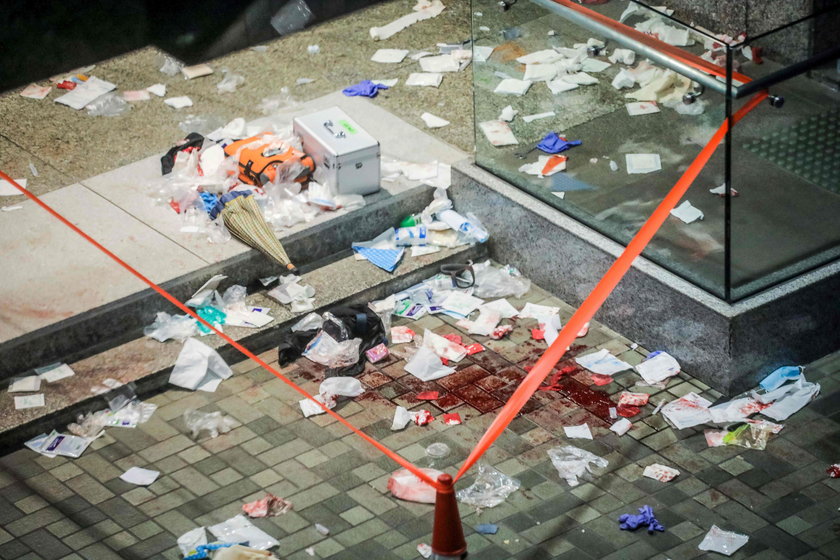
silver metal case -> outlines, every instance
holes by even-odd
[[[379,142],[362,128],[337,106],[296,118],[293,122],[293,132],[301,138],[304,151],[311,156],[315,164],[313,179],[320,183],[333,185],[339,194],[356,194],[365,195],[377,192],[380,188],[380,149]]]

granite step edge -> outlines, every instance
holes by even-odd
[[[90,390],[110,377],[124,384],[133,383],[140,398],[151,395],[167,386],[168,377],[183,344],[172,340],[162,343],[146,337],[139,337],[69,365],[77,375],[51,384],[43,382],[40,390],[45,394],[47,407],[15,410],[12,393],[0,392],[0,410],[8,411],[0,417],[0,448],[18,445],[36,435],[54,429],[61,431],[80,414],[105,408],[108,394],[94,395]],[[477,245],[443,250],[438,253],[404,260],[393,275],[350,256],[302,275],[302,282],[316,288],[316,311],[321,312],[334,306],[349,303],[362,303],[381,298],[417,283],[437,272],[440,265],[449,262],[463,262],[486,257],[486,245]],[[264,290],[248,296],[249,305],[269,305],[276,320],[261,329],[229,328],[224,332],[257,355],[275,347],[279,335],[305,314],[292,314],[287,307],[267,298]],[[233,364],[245,358],[238,350],[214,335],[199,338],[202,342],[217,349],[226,362]]]

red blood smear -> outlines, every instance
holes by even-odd
[[[607,393],[586,386],[574,379],[565,376],[558,384],[560,393],[606,422],[612,423],[609,412],[609,409],[616,406]]]
[[[421,410],[420,412],[414,420],[415,424],[419,426],[424,426],[428,424],[434,420],[434,418],[429,411],[425,410]]]
[[[471,355],[482,352],[486,349],[479,343],[474,343],[469,345],[465,347],[467,350],[467,355]]]
[[[531,330],[531,335],[533,340],[542,341],[540,340],[545,340],[545,334],[543,329],[535,328]]]
[[[442,365],[447,366],[448,366],[449,360],[443,357],[440,358]]]
[[[176,212],[176,213],[180,214],[180,208],[178,202],[173,199],[171,199],[169,204]]]
[[[504,325],[496,328],[491,335],[491,338],[495,340],[499,340],[511,332],[512,332],[513,328],[511,325]]]
[[[458,335],[454,334],[447,334],[443,336],[443,337],[450,341],[460,345],[462,344],[462,337]]]
[[[827,474],[832,478],[840,478],[840,463],[836,464],[834,464],[829,467],[826,471]]]
[[[462,423],[461,417],[460,417],[459,413],[445,413],[443,416],[444,423],[453,425]]]
[[[610,384],[613,380],[612,376],[597,374],[590,374],[591,379],[593,383],[597,386],[604,386]]]
[[[441,394],[437,391],[427,391],[416,394],[416,398],[419,400],[437,400]]]
[[[642,411],[639,407],[627,405],[619,405],[617,408],[618,415],[626,418],[630,418],[638,414]]]

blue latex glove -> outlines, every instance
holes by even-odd
[[[789,380],[798,378],[801,373],[801,369],[797,366],[784,366],[775,370],[760,382],[760,387],[766,391],[771,391],[780,387]]]
[[[620,525],[620,529],[625,530],[635,530],[641,526],[647,526],[650,535],[655,531],[664,532],[665,528],[655,517],[651,506],[646,505],[638,509],[639,514],[622,514],[618,519]]]
[[[389,89],[388,86],[381,84],[376,84],[369,80],[364,80],[356,84],[352,85],[342,90],[342,93],[347,96],[363,96],[372,98],[377,96],[379,89]]]
[[[216,205],[218,200],[217,196],[211,193],[205,192],[201,192],[199,195],[203,202],[205,209],[208,214],[212,213]]]
[[[227,202],[239,196],[248,196],[253,194],[252,191],[234,191],[222,195],[215,204],[213,208],[208,211],[210,218],[215,220]]]
[[[582,141],[578,140],[574,141],[568,141],[561,137],[556,132],[550,132],[538,143],[537,148],[546,153],[551,154],[557,154],[567,150],[571,147],[581,145]]]

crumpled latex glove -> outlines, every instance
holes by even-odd
[[[342,93],[347,96],[355,96],[376,97],[379,89],[389,89],[389,87],[382,84],[376,84],[369,80],[364,80],[356,84],[352,85],[342,90]]]
[[[554,132],[550,132],[538,143],[537,148],[549,154],[556,154],[567,150],[572,147],[583,144],[581,140],[568,141],[563,137]]]
[[[651,506],[646,505],[638,509],[639,514],[622,514],[618,519],[620,525],[620,529],[625,530],[634,530],[642,526],[647,526],[649,534],[655,531],[664,532],[665,528],[655,517]]]

